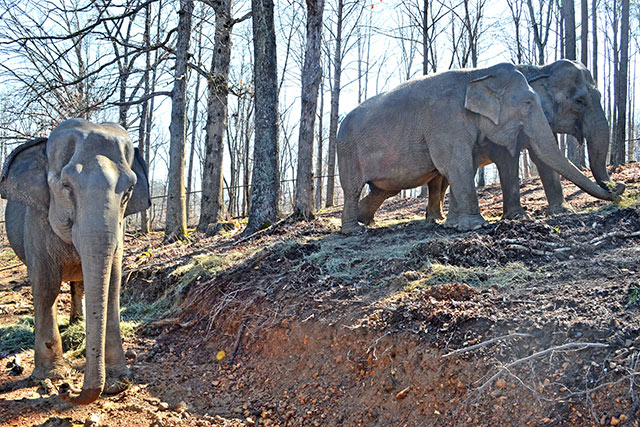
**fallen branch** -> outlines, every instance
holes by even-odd
[[[239,327],[238,333],[235,341],[230,360],[230,362],[232,365],[239,349],[241,342],[242,337],[246,324],[246,319],[241,322],[241,323]]]
[[[527,333],[514,333],[507,335],[501,336],[473,345],[455,350],[441,356],[441,358],[445,358],[451,356],[455,354],[462,353],[474,350],[491,344],[495,342],[519,337],[532,337],[532,335]]]
[[[520,364],[540,357],[555,351],[562,351],[577,347],[581,350],[587,348],[605,348],[609,347],[608,344],[594,343],[568,343],[566,344],[552,347],[532,354],[528,356],[514,361],[504,366],[495,374],[489,378],[486,382],[476,389],[477,393],[483,390],[505,372],[511,368]]]
[[[528,252],[534,255],[545,256],[549,256],[578,249],[592,249],[604,243],[607,239],[616,237],[619,238],[629,238],[640,237],[640,231],[629,233],[619,231],[615,231],[603,235],[590,240],[589,242],[579,243],[574,243],[569,246],[560,246],[560,243],[555,242],[537,241],[535,243],[541,246],[550,248],[552,250],[547,250],[531,248],[527,244],[528,242],[516,239],[503,239],[503,243],[507,243],[506,249]]]

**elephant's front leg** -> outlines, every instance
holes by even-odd
[[[35,330],[34,355],[35,366],[32,376],[36,379],[56,379],[63,378],[68,372],[68,367],[63,358],[62,344],[57,322],[56,301],[61,287],[61,272],[46,262],[30,262],[28,268],[29,278],[32,284]]]
[[[444,176],[439,175],[428,182],[428,187],[429,191],[428,196],[428,203],[426,217],[426,221],[429,223],[435,223],[444,220],[445,218],[443,211],[443,204],[446,190],[448,187],[448,181]]]
[[[120,306],[119,302],[122,270],[123,242],[119,241],[119,246],[114,255],[108,293],[106,336],[105,349],[106,379],[104,389],[104,393],[110,394],[117,393],[127,388],[130,384],[129,378],[131,374],[127,367],[123,347],[120,325]]]
[[[519,158],[512,156],[506,148],[491,143],[490,154],[490,159],[495,162],[498,169],[503,197],[503,219],[529,219],[528,215],[521,205],[520,195],[519,174]]]
[[[530,157],[536,166],[549,204],[547,211],[549,215],[561,214],[574,212],[573,208],[565,201],[559,174],[552,169],[539,159],[539,158],[534,152],[534,150],[528,150]]]
[[[369,194],[359,201],[358,206],[358,221],[364,224],[368,225],[373,222],[374,215],[377,210],[385,200],[396,195],[400,191],[388,191],[382,190],[370,183],[369,187],[370,189]]]
[[[470,152],[465,153],[465,148],[461,147],[456,150],[458,161],[444,167],[449,182],[451,186],[452,200],[455,200],[455,213],[452,218],[450,214],[444,224],[447,228],[455,228],[461,231],[468,231],[478,229],[487,226],[488,222],[483,218],[480,212],[475,185],[475,169],[472,156]]]

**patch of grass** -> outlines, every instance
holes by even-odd
[[[426,287],[451,282],[465,283],[471,286],[482,287],[498,286],[499,287],[523,285],[536,278],[540,277],[540,273],[530,271],[522,263],[518,262],[509,263],[500,267],[463,267],[431,262],[423,272],[423,277],[417,280],[410,282],[407,286],[408,290],[422,287]]]
[[[29,348],[33,348],[34,338],[34,320],[32,316],[26,316],[21,318],[18,322],[12,325],[0,327],[0,351],[12,353],[17,353]]]
[[[63,350],[68,357],[75,358],[84,355],[86,346],[85,325],[84,321],[75,322],[69,326],[67,318],[63,323],[59,324],[59,328],[62,341]]]
[[[407,254],[419,241],[412,239],[408,239],[401,233],[390,232],[379,236],[373,236],[364,242],[362,236],[333,236],[320,242],[320,249],[309,255],[306,259],[320,267],[324,274],[350,281],[367,278],[375,275],[392,260],[404,259]]]

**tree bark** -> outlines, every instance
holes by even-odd
[[[180,0],[180,6],[176,45],[175,80],[171,96],[172,100],[171,122],[169,127],[170,135],[169,168],[167,206],[165,233],[164,241],[168,242],[180,239],[187,239],[184,174],[185,164],[186,103],[186,95],[188,72],[187,66],[194,5],[193,0]]]
[[[588,4],[587,0],[581,0],[581,61],[585,67],[588,67],[588,25],[589,21],[588,16]]]
[[[196,84],[194,92],[193,109],[191,128],[191,141],[189,157],[189,163],[187,175],[186,196],[186,222],[188,226],[190,220],[192,192],[193,169],[197,132],[197,128],[200,94],[200,80],[201,82],[200,74],[197,74],[196,79]],[[202,31],[200,31],[198,35],[198,52],[197,61],[200,62],[202,55]],[[204,18],[201,15],[201,22]]]
[[[626,120],[628,68],[629,22],[630,0],[622,0],[622,10],[620,26],[620,52],[619,59],[614,87],[615,97],[616,121],[611,163],[616,166],[625,163],[625,155]]]
[[[597,57],[598,47],[598,40],[597,33],[598,35],[597,12],[597,0],[592,0],[592,25],[593,23],[592,32],[592,66],[591,70],[596,86],[598,86],[598,61]]]
[[[576,60],[576,34],[575,15],[574,0],[563,0],[563,7],[562,12],[565,25],[565,58],[573,60]],[[585,163],[584,146],[578,142],[573,136],[567,136],[566,140],[567,146],[567,156],[569,160],[579,167],[584,167]]]
[[[331,96],[329,135],[327,178],[327,190],[325,206],[330,207],[334,205],[335,178],[336,166],[336,157],[337,137],[339,106],[341,72],[342,55],[341,51],[344,1],[338,0],[338,10],[335,46],[334,63],[334,79]]]
[[[307,0],[307,10],[306,43],[305,58],[302,73],[301,116],[299,128],[296,190],[294,214],[304,220],[308,220],[313,218],[314,205],[313,200],[313,151],[315,131],[315,123],[319,88],[322,75],[321,54],[322,19],[324,8],[324,0]]]
[[[146,65],[144,73],[144,94],[149,96],[150,90],[150,84],[149,77],[151,65],[151,51],[148,49],[150,45],[151,21],[151,3],[145,7],[145,19],[143,41],[145,48],[147,48],[146,57]],[[141,115],[139,129],[139,140],[138,147],[143,158],[148,161],[148,155],[147,142],[148,136],[146,132],[147,122],[151,120],[151,116],[149,112],[149,100],[145,100],[142,105],[141,110]],[[150,234],[150,227],[148,213],[148,208],[141,212],[140,217],[141,223],[140,230],[143,235]]]
[[[228,98],[228,82],[231,56],[232,4],[232,0],[221,0],[215,4],[216,21],[214,45],[214,54],[212,58],[211,75],[208,81],[208,97],[205,160],[203,166],[203,176],[200,213],[200,219],[197,227],[199,231],[206,231],[209,225],[219,222],[221,213],[223,209],[223,161],[225,138],[225,131],[227,124]]]
[[[323,163],[323,125],[324,103],[324,77],[321,77],[320,98],[320,105],[318,119],[318,131],[316,165],[316,172],[315,203],[316,211],[320,210],[322,202],[322,187],[323,179],[322,175]]]
[[[252,0],[253,24],[254,65],[255,109],[255,132],[251,197],[248,223],[244,235],[253,233],[272,224],[278,219],[279,211],[278,205],[280,188],[279,183],[278,111],[278,89],[277,74],[276,41],[274,22],[274,5],[273,0]]]

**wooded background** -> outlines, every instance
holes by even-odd
[[[186,237],[188,225],[212,233],[225,218],[249,216],[246,233],[256,232],[291,211],[300,219],[310,219],[317,210],[340,202],[341,196],[336,178],[336,136],[340,119],[357,104],[414,76],[457,68],[484,66],[503,61],[541,65],[561,58],[578,59],[590,69],[603,96],[602,101],[611,126],[611,163],[615,165],[638,159],[640,151],[636,110],[638,39],[640,24],[640,2],[627,0],[519,0],[253,0],[239,1],[225,0],[78,0],[59,2],[36,0],[0,0],[0,109],[0,161],[19,143],[37,136],[46,136],[59,122],[72,117],[118,122],[126,128],[150,166],[153,207],[135,220],[144,233],[153,227],[164,229],[167,241]],[[558,139],[571,161],[584,166],[586,149],[569,136]],[[521,176],[527,178],[534,172],[525,152],[521,156]],[[496,180],[496,171],[480,169],[477,184]],[[405,191],[402,196],[419,195],[420,189]]]

